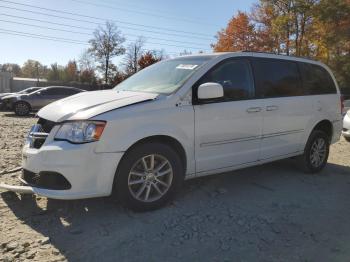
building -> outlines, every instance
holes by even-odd
[[[13,77],[12,79],[11,86],[12,92],[18,92],[29,87],[44,86],[47,81],[46,79],[25,78],[16,77]]]
[[[4,93],[11,92],[11,82],[12,76],[11,78],[11,73],[5,72],[0,72],[0,93]]]
[[[18,92],[29,87],[41,86],[45,86],[45,83],[48,81],[45,79],[28,78],[12,77],[11,73],[5,72],[0,72],[0,93],[13,92]]]

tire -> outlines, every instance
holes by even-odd
[[[177,190],[181,185],[184,179],[184,167],[180,157],[177,152],[168,145],[156,142],[147,142],[130,149],[122,159],[117,171],[114,188],[116,195],[123,205],[135,211],[147,211],[157,209],[163,206],[171,200]],[[153,158],[153,169],[151,168]],[[148,171],[144,170],[151,169]]]
[[[25,116],[29,115],[29,114],[31,110],[30,105],[28,103],[21,101],[20,101],[15,104],[14,105],[14,111],[17,116]]]
[[[318,130],[314,130],[311,134],[309,138],[305,147],[304,154],[299,157],[299,165],[302,170],[306,173],[318,173],[324,168],[327,163],[328,158],[329,154],[329,149],[330,145],[329,138],[325,132]]]
[[[345,140],[349,142],[350,142],[350,137],[345,137],[344,135]]]

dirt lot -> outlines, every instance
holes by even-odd
[[[115,200],[108,198],[74,201],[64,201],[50,200],[42,197],[2,192],[0,199],[0,260],[7,261],[25,260],[54,261],[247,261],[350,261],[350,144],[343,139],[338,143],[332,146],[329,164],[320,175],[307,175],[298,171],[293,160],[287,160],[225,174],[187,181],[174,202],[161,210],[148,213],[134,213],[123,208]],[[21,164],[21,147],[29,126],[35,122],[36,118],[18,118],[9,113],[0,113],[0,170],[13,168]],[[0,177],[1,181],[15,183],[19,173]]]

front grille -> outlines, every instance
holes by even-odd
[[[37,123],[37,124],[33,126],[29,134],[28,138],[30,141],[30,147],[33,148],[40,149],[41,147],[45,142],[47,137],[52,129],[55,125],[57,123],[41,118],[40,117]]]
[[[25,169],[23,169],[22,174],[22,178],[28,185],[40,188],[55,190],[67,190],[71,188],[71,184],[69,182],[62,174],[55,172],[43,171],[37,174],[37,173],[32,172]]]
[[[36,123],[42,126],[43,132],[47,133],[51,133],[50,132],[52,129],[56,124],[55,122],[47,120],[43,118],[39,118],[38,122]]]

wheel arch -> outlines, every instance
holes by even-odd
[[[125,157],[127,157],[128,152],[129,152],[134,148],[142,144],[146,143],[155,142],[159,143],[160,142],[170,146],[178,153],[180,158],[183,165],[184,171],[186,174],[187,166],[187,156],[186,151],[183,145],[176,138],[166,135],[155,135],[151,136],[145,137],[135,142],[127,149],[122,157],[119,162],[117,166],[113,184],[114,184],[114,186],[117,181],[117,176],[120,169],[121,164]]]
[[[326,133],[329,139],[329,142],[331,142],[333,135],[334,130],[333,129],[333,125],[331,121],[326,119],[319,121],[313,128],[309,136],[311,135],[313,131],[318,130],[322,131]]]
[[[185,149],[183,145],[175,138],[171,136],[165,135],[152,135],[154,136],[149,136],[141,139],[137,141],[128,148],[125,153],[123,157],[127,154],[127,152],[141,144],[153,142],[160,142],[167,145],[171,146],[178,154],[182,162],[184,169],[185,172],[187,168],[187,157]]]

